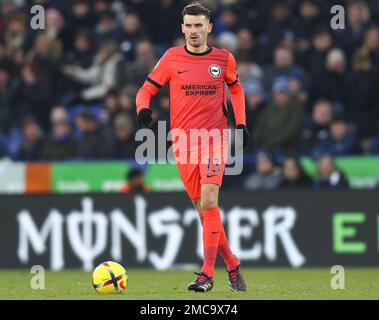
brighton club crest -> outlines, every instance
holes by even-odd
[[[216,64],[212,64],[209,68],[209,72],[212,77],[219,77],[221,73],[221,67]]]

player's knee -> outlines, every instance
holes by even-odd
[[[213,208],[217,206],[217,199],[211,195],[205,195],[201,200],[201,207],[202,209],[206,209]]]

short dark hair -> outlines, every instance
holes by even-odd
[[[193,15],[197,16],[200,15],[204,15],[209,20],[210,20],[211,12],[209,9],[204,6],[199,2],[193,2],[186,6],[185,6],[182,12],[182,17],[184,17],[186,15]]]
[[[128,181],[134,178],[138,177],[142,177],[143,175],[142,171],[140,169],[136,168],[132,168],[126,173],[126,177]]]

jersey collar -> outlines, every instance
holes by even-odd
[[[185,44],[184,48],[187,53],[191,55],[197,56],[201,56],[209,54],[212,50],[212,48],[210,45],[207,51],[200,53],[198,53],[192,52],[188,50],[186,45]]]

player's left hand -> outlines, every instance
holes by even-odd
[[[242,136],[243,148],[245,149],[249,143],[250,139],[250,135],[246,125],[240,124],[236,126],[236,129],[240,129],[240,130],[236,132],[241,132],[242,130]],[[241,133],[237,133],[238,135]],[[241,138],[241,136],[238,137]]]
[[[152,110],[148,108],[142,108],[139,112],[137,116],[137,120],[141,128],[149,127],[152,121]]]

